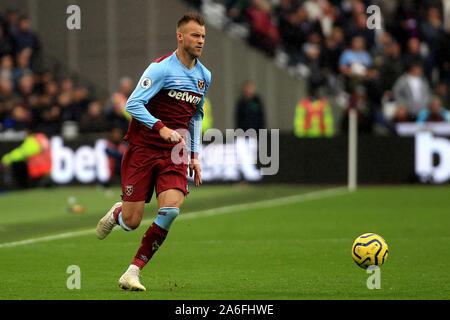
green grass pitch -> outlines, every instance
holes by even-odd
[[[92,233],[40,242],[21,243],[14,246],[4,246],[8,243],[81,230],[93,230],[98,220],[119,198],[119,188],[107,189],[95,187],[67,187],[0,194],[0,262],[1,282],[0,299],[267,299],[450,299],[450,229],[450,186],[429,186],[363,187],[352,193],[344,191],[328,196],[308,197],[311,193],[320,195],[325,188],[275,185],[261,186],[228,186],[193,187],[166,241],[143,271],[141,280],[148,292],[123,292],[117,285],[117,280],[131,261],[150,222],[155,215],[155,203],[148,205],[144,217],[145,222],[134,232],[114,231],[102,242]],[[353,262],[350,251],[354,239],[364,232],[375,232],[384,237],[389,245],[389,257],[381,269],[381,289],[369,290],[366,285],[368,274]],[[66,283],[69,276],[66,272],[69,265],[78,265],[81,271],[81,289],[68,290]],[[67,206],[69,196],[87,208],[83,214],[68,213]],[[273,200],[302,194],[307,196],[292,197],[287,201]],[[259,205],[236,205],[254,202]]]

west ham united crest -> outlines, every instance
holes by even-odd
[[[203,80],[198,80],[198,87],[200,91],[203,91],[205,86],[205,81]]]
[[[129,185],[125,187],[125,193],[127,196],[131,196],[133,193],[133,186],[131,185]]]

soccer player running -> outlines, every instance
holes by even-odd
[[[193,13],[182,16],[177,25],[177,50],[152,62],[144,72],[136,88],[127,101],[126,110],[132,117],[127,134],[124,138],[130,144],[122,159],[121,170],[122,202],[117,202],[98,223],[96,231],[98,239],[104,239],[117,224],[127,231],[135,230],[142,220],[145,203],[149,202],[155,189],[159,210],[156,218],[143,236],[141,245],[127,270],[120,278],[118,284],[123,289],[143,291],[147,289],[140,283],[139,276],[140,270],[146,265],[164,241],[172,223],[179,214],[180,208],[187,193],[187,171],[190,176],[194,175],[194,182],[197,187],[202,183],[200,166],[198,160],[204,97],[211,80],[211,73],[198,60],[202,52],[205,41],[205,22],[200,14]],[[186,146],[190,149],[190,161],[180,161],[186,153]]]

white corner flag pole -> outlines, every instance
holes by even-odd
[[[349,120],[348,133],[348,187],[349,191],[355,191],[357,187],[357,150],[358,142],[357,144],[358,135],[357,126],[358,128],[357,117],[357,112],[355,108],[350,108],[348,122]]]

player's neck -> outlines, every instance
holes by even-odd
[[[180,50],[179,47],[176,51],[176,55],[178,59],[187,69],[191,70],[195,66],[196,62],[196,58],[194,56],[194,58],[189,54],[183,50]]]

